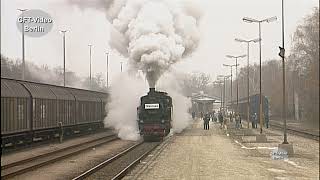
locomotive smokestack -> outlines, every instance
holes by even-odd
[[[155,88],[149,88],[149,93],[151,93],[155,92]]]

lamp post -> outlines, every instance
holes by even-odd
[[[223,64],[223,66],[230,67],[231,71],[231,76],[230,74],[231,80],[231,105],[232,109],[231,107],[232,111],[232,116],[234,112],[233,107],[232,93],[232,67],[234,67],[238,65],[238,64],[231,65]]]
[[[16,9],[21,12],[22,16],[22,80],[25,80],[25,45],[24,38],[25,34],[24,27],[24,12],[28,10],[29,9]]]
[[[220,92],[221,90],[220,97],[220,102],[221,100],[220,105],[220,111],[221,111],[223,104],[223,99],[222,101],[223,95],[223,88],[222,87],[223,81],[219,80],[215,81],[214,80],[214,84],[216,84],[220,86]]]
[[[89,47],[89,55],[90,67],[88,68],[90,68],[89,72],[90,86],[92,85],[92,77],[91,70],[92,58],[91,53],[92,55],[92,46],[94,45],[90,44],[88,45]]]
[[[261,40],[262,42],[261,35],[261,23],[266,22],[270,23],[278,19],[277,18],[276,16],[265,19],[261,20],[257,20],[252,18],[246,17],[243,18],[243,21],[249,23],[258,23],[259,27],[259,63],[259,72],[260,76],[259,85],[259,98],[260,96],[259,105],[259,114],[260,130],[260,134],[262,134],[262,93],[261,76]]]
[[[109,67],[109,62],[108,58],[109,52],[106,52],[106,56],[107,58],[106,62],[107,66],[107,73],[106,77],[107,81],[107,89],[109,86],[109,69],[108,71]]]
[[[226,89],[225,82],[226,84],[226,79],[227,79],[232,76],[229,75],[227,76],[222,75],[218,75],[218,78],[223,78],[223,106],[222,106],[224,111],[225,107],[225,98],[226,92],[225,94]]]
[[[279,54],[282,58],[282,62],[283,80],[283,89],[282,93],[283,97],[282,102],[283,100],[282,109],[283,107],[282,115],[284,127],[284,140],[282,144],[289,144],[287,140],[287,136],[286,117],[286,105],[285,90],[286,86],[285,85],[285,55],[284,38],[284,0],[282,0],[282,49],[280,46],[280,52]]]
[[[247,126],[247,128],[249,128],[250,114],[250,100],[249,95],[250,97],[249,84],[249,52],[250,42],[255,42],[255,43],[259,41],[260,40],[259,38],[250,40],[245,40],[237,38],[234,40],[241,43],[247,43],[247,123],[248,121]]]
[[[64,86],[66,85],[65,80],[65,57],[66,59],[65,53],[66,55],[65,46],[65,33],[68,31],[66,30],[60,30],[60,31],[63,35],[63,80],[64,78],[63,82]]]
[[[236,89],[237,95],[237,106],[236,110],[238,114],[238,99],[239,97],[238,98],[239,94],[238,96],[239,92],[238,94],[239,89],[238,91],[239,87],[238,89],[238,83],[237,70],[238,58],[242,58],[246,56],[247,55],[243,55],[237,56],[227,55],[226,57],[230,58],[234,58],[236,61],[236,77],[237,89],[236,87],[237,91]]]

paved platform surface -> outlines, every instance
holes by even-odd
[[[203,126],[201,121],[197,119],[191,127],[187,129],[181,134],[174,136],[162,150],[149,156],[155,156],[142,163],[123,179],[141,179],[145,180],[158,179],[200,180],[225,179],[319,179],[319,142],[302,139],[294,140],[295,142],[306,141],[307,146],[304,144],[299,145],[297,149],[297,156],[292,158],[290,157],[285,160],[273,160],[270,154],[277,146],[281,141],[281,136],[269,131],[268,143],[258,144],[249,140],[254,136],[239,137],[238,135],[233,136],[234,129],[220,129],[219,125],[211,123],[210,130],[203,130]]]

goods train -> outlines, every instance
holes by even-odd
[[[249,98],[249,104],[250,110],[249,114],[251,118],[254,113],[258,114],[257,115],[258,118],[260,114],[259,110],[260,100],[260,95],[258,94],[254,94],[256,95],[251,95]],[[238,100],[238,109],[241,116],[242,117],[246,119],[247,119],[247,106],[248,102],[247,98],[242,98]],[[263,119],[269,119],[269,101],[267,97],[263,95],[262,96],[262,105]],[[237,106],[236,101],[234,101],[233,103],[233,107],[236,111]]]
[[[106,93],[85,90],[38,83],[5,78],[1,78],[1,129],[2,147],[24,143],[30,143],[37,140],[59,137],[63,135],[70,135],[84,131],[97,129],[103,127],[103,120],[106,115],[105,106],[107,102],[108,94]]]
[[[140,98],[140,105],[137,109],[138,118],[138,122],[140,133],[143,137],[145,141],[157,141],[162,140],[165,136],[169,134],[171,126],[173,107],[172,102],[172,98],[165,92],[154,91],[156,89],[151,87],[147,95]]]

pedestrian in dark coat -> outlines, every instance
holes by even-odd
[[[209,114],[205,114],[204,119],[203,117],[204,125],[204,130],[209,130],[209,126],[210,116]]]

